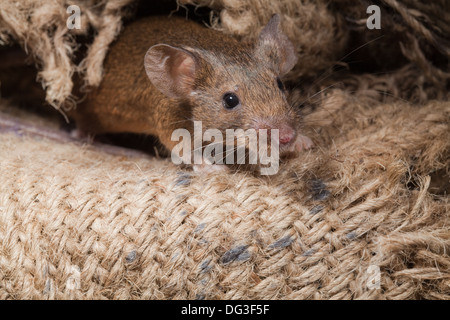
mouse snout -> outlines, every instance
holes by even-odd
[[[289,143],[294,139],[295,135],[295,130],[291,127],[288,125],[284,125],[286,126],[282,126],[279,130],[279,140],[280,144],[285,145]]]
[[[269,122],[261,122],[257,124],[255,129],[258,131],[261,129],[267,129],[267,135],[269,139],[271,136],[271,130],[276,129],[278,129],[279,135],[279,141],[280,145],[286,145],[293,141],[296,135],[296,132],[294,128],[290,125],[286,123],[280,124],[272,124]]]

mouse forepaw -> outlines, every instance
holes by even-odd
[[[302,152],[300,151],[311,149],[314,145],[314,144],[310,138],[306,136],[302,135],[298,135],[298,136],[295,142],[295,150],[298,152]]]
[[[74,128],[76,129],[72,129],[69,134],[70,134],[71,137],[77,140],[82,140],[92,142],[93,140],[93,136],[89,134],[90,133],[86,131],[79,128]]]

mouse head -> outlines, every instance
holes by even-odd
[[[192,120],[201,121],[204,129],[220,129],[224,134],[226,129],[262,129],[275,129],[279,129],[280,152],[292,150],[297,133],[297,115],[288,103],[285,94],[285,90],[281,78],[295,66],[297,59],[293,45],[280,29],[280,17],[275,14],[261,32],[255,45],[246,45],[228,37],[221,37],[217,40],[211,39],[213,50],[183,46],[177,47],[161,44],[150,47],[145,58],[145,69],[153,85],[168,97],[186,101],[192,108]]]

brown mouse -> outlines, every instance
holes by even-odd
[[[117,133],[121,132],[142,133],[157,136],[166,149],[171,150],[179,142],[171,140],[172,132],[179,127],[193,131],[193,121],[202,121],[203,130],[214,128],[224,131],[229,128],[256,129],[279,129],[280,156],[312,147],[312,141],[299,133],[299,116],[287,102],[283,84],[280,79],[293,68],[297,61],[293,45],[280,29],[280,18],[275,14],[262,31],[256,43],[242,43],[227,35],[179,17],[151,17],[136,21],[127,26],[110,49],[105,62],[105,73],[101,85],[89,93],[85,101],[72,114],[80,130],[92,133]]]

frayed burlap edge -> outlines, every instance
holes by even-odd
[[[39,70],[38,77],[46,91],[46,101],[54,107],[59,108],[64,103],[69,107],[76,103],[72,95],[73,87],[72,77],[75,72],[80,72],[87,85],[96,86],[100,83],[103,71],[103,61],[110,43],[114,40],[121,28],[122,9],[133,0],[87,1],[68,1],[64,0],[54,1],[44,1],[28,0],[18,1],[0,1],[0,44],[18,42],[36,61]],[[74,55],[80,46],[75,42],[75,35],[87,35],[96,33],[94,41],[90,46],[87,55],[79,65],[74,64]],[[77,5],[80,9],[82,25],[80,29],[69,29],[66,23],[72,12],[67,13],[67,8],[71,5]]]

